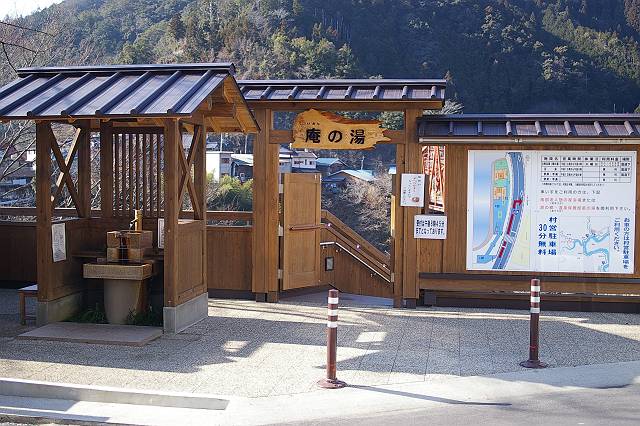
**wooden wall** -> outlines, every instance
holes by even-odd
[[[640,148],[632,145],[526,145],[462,145],[452,144],[446,146],[445,210],[448,221],[447,240],[419,240],[418,272],[473,275],[474,280],[460,279],[450,276],[423,278],[419,279],[419,288],[438,290],[493,291],[528,291],[529,287],[528,277],[533,273],[520,272],[466,271],[467,209],[467,168],[469,150],[523,150],[630,151],[636,151],[640,161]],[[640,294],[640,284],[617,282],[588,282],[574,273],[534,273],[543,282],[543,291],[618,294]],[[634,274],[583,274],[582,277],[614,279],[640,278],[640,191],[636,191],[636,222]],[[514,277],[512,281],[482,279],[483,274],[497,274]],[[571,282],[545,280],[544,276],[573,277]]]
[[[177,304],[181,304],[198,296],[206,292],[207,283],[203,281],[203,256],[202,258],[203,244],[202,221],[198,220],[183,220],[179,220],[177,231],[177,255],[175,260],[177,264],[177,279],[176,283],[177,299]]]
[[[252,291],[252,226],[207,226],[207,286],[209,290]]]
[[[36,282],[37,278],[36,265],[37,267],[36,250],[36,226],[35,222],[0,222],[0,267],[0,280],[9,281]]]

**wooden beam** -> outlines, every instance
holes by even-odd
[[[53,144],[57,144],[49,122],[37,122],[36,127],[36,223],[38,301],[48,301],[52,290],[53,277],[52,270],[53,263],[51,226],[52,222],[51,183],[52,168],[51,159],[51,151]]]
[[[100,177],[101,207],[102,217],[113,217],[114,176],[117,172],[114,168],[113,155],[114,157],[112,123],[100,123]]]
[[[201,234],[202,242],[201,247],[202,284],[203,292],[207,292],[207,271],[208,267],[207,254],[207,208],[205,195],[207,182],[206,169],[206,132],[203,118],[195,131],[194,129],[194,143],[197,143],[194,164],[195,198],[192,202],[194,209],[194,219],[201,221]],[[195,207],[197,204],[198,210]]]
[[[278,209],[279,194],[278,190],[279,162],[279,145],[269,143],[272,112],[267,109],[259,109],[254,112],[258,123],[262,130],[257,136],[254,142],[253,202],[252,283],[252,292],[261,294],[270,293],[277,295],[278,289],[278,269],[279,259],[278,236],[278,222],[279,218]]]
[[[181,137],[178,120],[165,120],[164,139],[164,200],[165,204],[164,217],[165,223],[164,258],[164,306],[171,307],[176,306],[178,297],[177,291],[178,269],[178,219],[180,210],[179,189],[179,180],[177,175],[179,150],[182,150]]]
[[[80,205],[78,210],[80,217],[90,217],[91,213],[91,152],[90,127],[90,122],[84,121],[79,123],[79,128],[81,128],[80,139],[78,142],[78,178],[77,182],[79,201]]]
[[[402,308],[402,302],[403,264],[404,242],[404,211],[400,204],[400,199],[401,177],[405,170],[405,153],[403,145],[398,144],[396,147],[396,173],[393,177],[392,186],[391,235],[391,240],[392,244],[391,251],[391,264],[393,276],[394,296],[394,307],[398,308]]]
[[[419,292],[418,285],[418,258],[417,251],[418,247],[417,240],[413,235],[413,228],[414,216],[421,213],[421,209],[417,207],[403,207],[404,211],[404,225],[403,258],[402,262],[403,267],[402,286],[403,299],[414,302],[418,297]],[[405,173],[423,173],[423,164],[422,160],[421,147],[418,143],[417,128],[417,119],[422,116],[422,110],[408,109],[405,113],[404,127],[405,137],[404,151]]]
[[[194,143],[197,142],[197,149],[195,153],[194,166],[194,178],[195,196],[196,200],[192,200],[193,204],[198,204],[199,212],[194,208],[195,219],[200,220],[205,220],[206,212],[207,209],[205,197],[205,191],[207,182],[206,175],[206,133],[204,129],[204,119],[198,127],[198,130],[194,131]],[[195,135],[199,136],[196,141]]]
[[[409,100],[395,101],[358,101],[346,100],[339,101],[327,100],[321,101],[315,100],[277,101],[255,100],[247,100],[248,107],[254,110],[261,109],[270,109],[276,111],[302,111],[311,108],[334,111],[403,111],[408,108],[424,110],[439,109],[443,108],[443,102],[439,100],[425,101],[413,101]]]

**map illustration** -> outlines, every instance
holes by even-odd
[[[470,150],[469,157],[467,212],[467,270],[489,270],[606,273],[633,273],[633,241],[635,218],[635,152],[533,151],[482,151]],[[618,197],[622,193],[629,196]]]

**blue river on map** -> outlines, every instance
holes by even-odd
[[[607,272],[609,265],[610,261],[609,257],[610,255],[608,250],[603,248],[598,248],[591,251],[587,251],[587,245],[590,240],[592,240],[596,243],[601,242],[609,236],[609,231],[599,238],[595,235],[592,235],[583,241],[576,239],[572,240],[574,246],[567,248],[572,251],[578,244],[582,246],[583,252],[584,255],[589,256],[599,253],[603,253],[606,257],[606,262],[603,264],[602,269],[603,272]]]

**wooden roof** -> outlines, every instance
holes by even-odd
[[[432,143],[436,141],[446,142],[459,141],[478,141],[489,142],[494,141],[502,143],[506,141],[531,140],[547,141],[552,140],[562,140],[569,142],[576,140],[624,141],[635,140],[636,144],[640,138],[640,114],[552,114],[532,115],[517,114],[513,115],[491,114],[461,114],[457,115],[425,115],[418,120],[418,135],[421,142]]]
[[[446,80],[440,79],[416,79],[410,80],[388,79],[351,79],[347,80],[333,79],[320,79],[316,80],[239,80],[239,84],[243,95],[249,104],[253,106],[269,105],[275,108],[283,108],[295,106],[306,107],[312,105],[322,108],[326,105],[348,108],[355,105],[365,105],[376,108],[393,107],[403,107],[431,109],[440,109],[444,103],[445,96]]]
[[[231,63],[203,63],[196,64],[113,65],[99,66],[25,68],[18,70],[18,78],[0,89],[0,120],[41,119],[71,121],[81,119],[138,119],[191,117],[200,111],[206,119],[214,119],[208,124],[213,130],[228,131],[257,131],[257,125],[242,96],[233,76],[235,69]],[[219,116],[216,108],[224,112]]]

